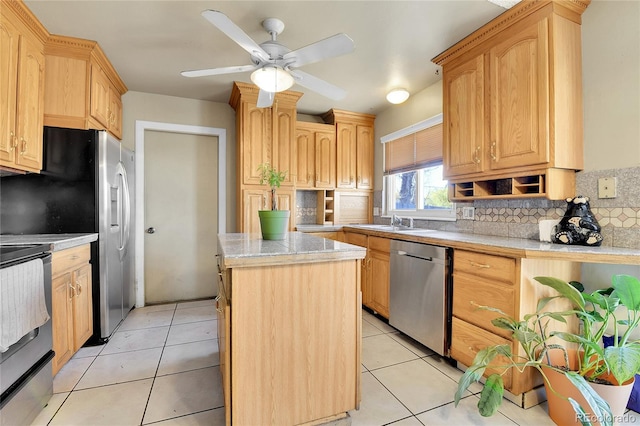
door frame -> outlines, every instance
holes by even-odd
[[[144,156],[145,130],[184,134],[211,136],[217,136],[218,142],[218,233],[226,233],[226,129],[210,127],[150,121],[136,120],[135,125],[135,186],[136,192],[135,215],[136,221],[135,238],[135,256],[136,308],[144,307],[145,293],[144,278],[144,220],[145,214],[144,195]]]

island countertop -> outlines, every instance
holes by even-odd
[[[323,262],[340,260],[363,259],[366,255],[366,248],[297,232],[289,232],[283,240],[263,240],[259,234],[234,233],[218,235],[218,250],[222,260],[221,267],[226,268],[251,267],[256,266],[286,264]]]
[[[98,233],[73,233],[69,234],[10,234],[6,234],[0,235],[0,245],[43,244],[50,245],[52,251],[59,251],[90,243],[98,239]]]

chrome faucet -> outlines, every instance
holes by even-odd
[[[404,218],[397,215],[393,214],[391,218],[391,226],[394,227],[398,227],[402,226]],[[414,226],[413,218],[411,217],[409,217],[405,218],[409,220],[409,228],[413,228]]]

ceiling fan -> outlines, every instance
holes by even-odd
[[[346,91],[323,80],[297,69],[301,66],[352,52],[355,48],[353,40],[343,32],[293,51],[280,43],[275,39],[284,29],[284,24],[281,20],[274,18],[267,18],[262,23],[263,27],[271,36],[271,40],[258,44],[224,14],[214,10],[204,10],[201,15],[249,53],[252,64],[190,71],[184,71],[180,74],[186,77],[199,77],[253,71],[251,79],[260,89],[257,103],[257,107],[268,107],[272,105],[275,93],[289,89],[295,83],[314,91],[326,97],[336,100],[343,99],[346,95]]]

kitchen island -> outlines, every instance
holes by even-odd
[[[227,424],[242,425],[282,425],[319,424],[345,417],[347,411],[358,408],[360,399],[361,281],[361,261],[366,255],[365,248],[295,232],[280,241],[262,240],[258,234],[222,234],[218,235],[220,284],[217,301],[220,356]]]

